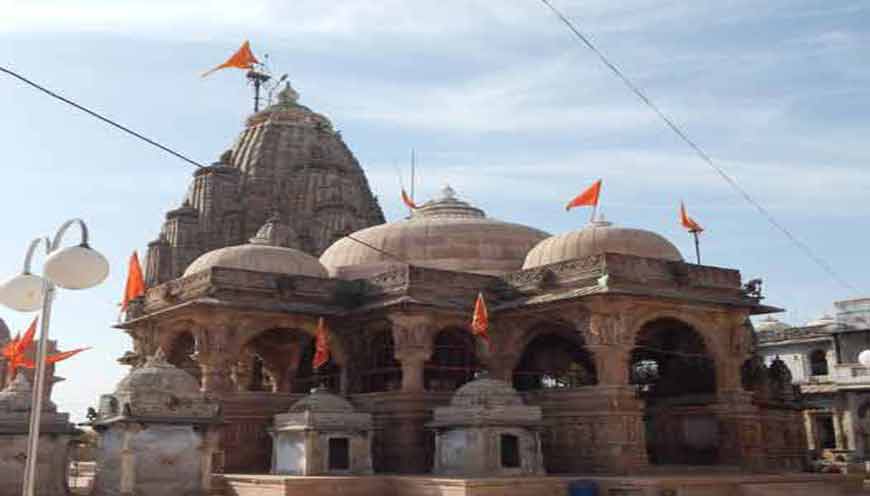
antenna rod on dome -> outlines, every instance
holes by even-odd
[[[413,147],[411,150],[411,173],[410,192],[411,200],[415,202],[415,164],[416,166],[415,150]]]

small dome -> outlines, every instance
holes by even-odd
[[[304,397],[292,405],[289,410],[290,413],[300,413],[306,411],[316,413],[354,413],[355,409],[347,400],[337,395],[331,393],[324,388],[314,388],[310,394]]]
[[[277,101],[271,105],[249,117],[247,122],[248,126],[262,123],[268,121],[293,124],[325,130],[332,130],[332,124],[328,118],[299,103],[299,93],[287,82],[284,88],[277,95]]]
[[[472,381],[462,386],[455,392],[451,401],[451,407],[472,408],[477,407],[492,408],[496,408],[504,406],[522,406],[524,404],[520,396],[517,392],[511,385],[504,381],[487,378],[480,378]]]
[[[158,348],[157,352],[152,356],[148,358],[143,366],[134,369],[118,383],[115,394],[132,393],[146,393],[151,392],[181,396],[199,395],[201,389],[196,379],[186,372],[174,366],[168,362],[162,349]]]
[[[19,413],[31,411],[32,399],[32,386],[24,373],[18,373],[15,378],[0,393],[0,412]],[[43,402],[42,411],[55,411],[56,407],[50,399]]]
[[[338,240],[323,253],[320,260],[332,275],[342,277],[365,277],[367,269],[373,271],[388,265],[401,262],[428,268],[497,275],[520,269],[527,251],[533,246],[547,237],[547,233],[530,227],[488,218],[482,210],[456,198],[454,191],[448,186],[443,190],[441,198],[428,202],[412,212],[409,219],[371,227],[353,233],[353,237],[375,248],[370,247],[346,237]]]
[[[299,250],[283,246],[287,244],[294,244],[299,239],[293,229],[281,222],[275,217],[271,217],[248,244],[226,247],[205,253],[192,262],[183,273],[186,276],[215,267],[292,275],[299,275],[324,278],[328,277],[328,273],[317,259]]]
[[[673,244],[661,235],[647,230],[615,226],[609,222],[598,220],[579,230],[551,237],[540,242],[529,251],[522,268],[528,269],[574,259],[607,253],[612,253],[675,261],[683,261],[681,254]]]
[[[777,319],[771,315],[770,315],[762,319],[754,326],[757,332],[762,332],[781,331],[790,328],[791,326]]]

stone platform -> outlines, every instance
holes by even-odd
[[[700,474],[594,477],[576,476],[510,477],[470,479],[418,476],[382,475],[358,477],[331,476],[327,477],[295,477],[291,476],[219,474],[215,476],[215,489],[222,489],[223,496],[494,496],[567,496],[570,481],[595,481],[599,487],[599,496],[852,496],[857,493],[845,491],[845,477],[838,475],[816,474]]]

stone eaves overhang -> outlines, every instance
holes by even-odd
[[[166,318],[189,309],[205,307],[235,311],[336,316],[364,315],[369,312],[400,306],[424,307],[449,313],[464,314],[471,308],[478,292],[484,292],[492,312],[552,304],[599,295],[620,295],[743,308],[754,314],[774,313],[782,310],[761,304],[761,298],[748,294],[741,284],[740,274],[737,270],[608,253],[496,276],[426,268],[410,265],[395,265],[387,271],[369,278],[350,281],[302,276],[295,276],[222,268],[214,268],[168,282],[151,289],[131,308],[129,320],[117,327],[129,328],[144,320]]]

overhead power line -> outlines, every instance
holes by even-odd
[[[145,142],[184,161],[198,168],[204,168],[207,167],[190,158],[180,153],[121,124],[63,96],[27,78],[16,72],[2,66],[0,66],[0,71],[9,75],[52,97],[77,109]],[[382,254],[392,259],[405,263],[405,261],[399,257],[374,246],[347,233],[346,237],[355,242]],[[315,218],[311,217],[310,220],[322,226],[327,226]]]
[[[859,290],[839,275],[832,266],[819,256],[805,243],[798,238],[786,227],[781,223],[762,205],[757,201],[730,175],[715,163],[707,153],[688,136],[686,132],[664,113],[655,103],[591,42],[587,36],[580,32],[573,22],[569,19],[548,0],[539,0],[547,7],[562,21],[575,36],[578,41],[597,55],[601,62],[612,72],[649,108],[685,143],[747,202],[751,205],[775,228],[783,234],[811,260],[843,287],[851,291],[858,292]]]

